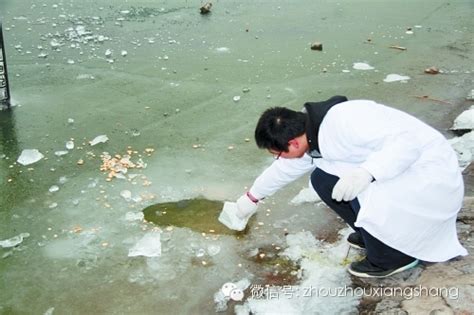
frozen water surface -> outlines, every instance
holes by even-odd
[[[299,110],[306,101],[317,101],[340,93],[353,98],[369,98],[407,111],[435,126],[448,137],[454,118],[470,106],[462,101],[472,88],[472,2],[465,0],[448,3],[442,0],[402,1],[302,1],[297,4],[287,1],[216,1],[209,15],[199,15],[200,1],[103,0],[31,1],[0,0],[0,12],[6,45],[11,90],[15,106],[9,111],[0,112],[1,133],[0,240],[9,240],[23,232],[31,235],[12,247],[1,248],[0,313],[27,314],[209,314],[215,312],[214,295],[224,284],[248,279],[252,285],[273,281],[285,286],[285,278],[265,273],[257,260],[249,258],[267,247],[286,249],[288,236],[310,231],[319,240],[307,249],[309,256],[295,257],[304,271],[296,286],[350,284],[340,259],[335,259],[320,239],[336,241],[340,222],[315,198],[299,191],[308,186],[306,177],[264,201],[245,234],[220,234],[184,227],[156,225],[142,221],[141,210],[153,204],[198,198],[235,201],[273,159],[257,149],[253,141],[254,125],[263,109],[281,104]],[[240,312],[266,314],[286,310],[302,313],[356,311],[357,298],[323,299],[305,297],[292,301],[282,296],[278,302],[249,300],[248,289],[242,301],[228,301],[226,313],[233,314],[237,304]],[[130,250],[149,233],[159,233],[160,257],[127,257]],[[34,148],[44,156],[38,163],[26,165],[15,162],[23,150]],[[410,77],[409,84],[383,84],[384,77],[397,72]],[[374,71],[346,71],[361,60],[374,67]],[[427,75],[422,71],[433,65],[444,71],[440,75]],[[324,44],[324,51],[311,51],[310,46],[315,40]],[[88,143],[99,135],[108,135],[96,145]],[[388,48],[395,45],[408,48],[404,51]],[[416,25],[414,35],[405,33]],[[429,99],[450,100],[444,104]]]

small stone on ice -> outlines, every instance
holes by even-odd
[[[122,50],[121,53],[121,54],[123,57],[127,56],[128,52],[126,50]]]

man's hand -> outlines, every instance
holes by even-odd
[[[256,202],[251,201],[247,194],[245,194],[239,198],[236,203],[226,202],[222,211],[219,217],[219,221],[225,225],[229,228],[235,230],[240,231],[244,230],[250,217],[256,212],[258,206]]]
[[[360,193],[366,189],[373,179],[373,176],[369,172],[364,169],[359,167],[346,174],[341,177],[334,187],[332,194],[332,198],[339,202],[342,200],[346,201],[350,201],[356,198]]]

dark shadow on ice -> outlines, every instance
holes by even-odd
[[[159,203],[148,207],[143,210],[144,216],[146,221],[152,222],[159,226],[165,227],[168,226],[185,227],[201,233],[236,235],[242,235],[246,233],[247,229],[241,232],[230,230],[218,221],[218,217],[223,207],[223,201],[208,200],[201,198],[196,199],[181,200],[174,202]]]

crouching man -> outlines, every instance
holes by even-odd
[[[347,237],[350,245],[366,249],[366,258],[350,265],[348,271],[357,277],[386,277],[413,267],[421,260],[431,262],[441,262],[467,253],[458,240],[456,230],[456,218],[462,204],[464,191],[463,182],[455,153],[448,142],[439,132],[411,115],[369,100],[358,100],[348,101],[344,96],[336,96],[326,101],[317,103],[306,103],[302,112],[295,111],[282,107],[270,108],[263,113],[256,126],[255,139],[259,148],[266,149],[276,159],[255,181],[250,190],[237,200],[237,207],[223,210],[218,220],[233,230],[243,230],[249,219],[257,210],[258,202],[311,170],[311,182],[314,189],[323,201],[356,231]]]

